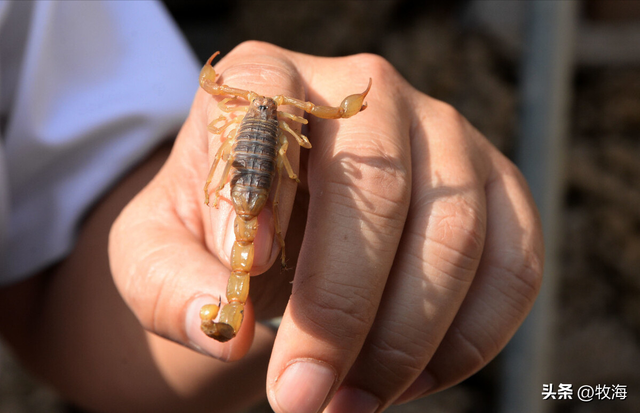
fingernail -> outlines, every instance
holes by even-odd
[[[324,363],[313,361],[298,361],[288,366],[278,379],[275,389],[275,395],[276,401],[281,410],[287,413],[315,413],[319,411],[327,397],[336,379],[335,371],[329,366]]]
[[[430,373],[425,370],[421,373],[405,392],[394,401],[394,404],[400,404],[408,402],[413,400],[421,396],[427,392],[431,389],[436,385],[436,380]]]
[[[333,398],[323,413],[373,413],[379,408],[380,404],[379,400],[371,394],[365,391],[358,389],[346,387],[339,390]]]
[[[232,343],[223,344],[207,336],[200,328],[200,309],[207,304],[218,304],[219,299],[208,295],[203,295],[195,298],[189,305],[187,309],[185,323],[186,331],[190,346],[201,353],[209,355],[222,360],[228,360],[231,350]]]

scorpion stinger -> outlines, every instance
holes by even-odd
[[[216,84],[216,74],[211,63],[217,52],[208,59],[200,74],[200,85],[210,95],[228,95],[245,99],[250,103],[244,115],[228,121],[223,117],[217,119],[209,125],[210,132],[223,134],[228,126],[239,122],[239,127],[229,132],[215,156],[204,186],[205,204],[209,205],[209,188],[220,159],[226,162],[222,176],[215,190],[214,207],[217,207],[218,198],[230,174],[231,199],[236,215],[234,226],[235,241],[230,256],[231,271],[226,293],[227,305],[206,304],[200,311],[201,328],[206,335],[224,343],[236,336],[241,326],[244,314],[244,307],[248,298],[250,274],[254,256],[254,241],[258,226],[258,216],[267,203],[276,172],[278,176],[273,204],[273,215],[276,239],[281,248],[282,266],[285,266],[285,244],[278,217],[279,194],[282,174],[286,172],[289,178],[300,182],[286,156],[289,143],[284,132],[292,135],[302,147],[311,148],[310,142],[304,135],[298,134],[286,123],[285,118],[303,124],[308,121],[301,117],[277,110],[279,105],[292,105],[318,117],[329,119],[348,118],[365,109],[364,99],[371,88],[371,78],[367,88],[363,93],[347,96],[338,107],[317,106],[312,103],[279,95],[273,98],[261,96],[254,92]],[[226,107],[227,97],[219,106],[224,111],[233,113],[237,110]],[[217,123],[224,120],[223,126],[215,127]]]

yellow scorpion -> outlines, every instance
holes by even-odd
[[[261,96],[254,92],[216,84],[216,72],[211,65],[212,60],[220,53],[216,52],[207,61],[200,73],[200,85],[209,95],[231,95],[217,104],[221,110],[228,113],[237,112],[247,112],[242,116],[237,116],[230,119],[222,116],[209,124],[208,130],[215,134],[223,135],[229,126],[236,125],[227,135],[216,154],[204,186],[205,204],[209,205],[210,185],[220,159],[226,162],[222,177],[215,189],[213,206],[217,207],[220,193],[230,176],[231,199],[236,215],[234,226],[235,240],[231,253],[231,272],[226,291],[227,304],[220,309],[220,303],[203,305],[200,312],[201,329],[208,336],[222,342],[232,339],[238,332],[242,324],[244,307],[248,297],[250,275],[254,254],[254,240],[258,226],[258,216],[267,202],[276,172],[278,176],[273,204],[273,215],[276,239],[282,250],[282,265],[285,265],[284,240],[278,220],[278,201],[283,167],[291,179],[300,182],[286,156],[288,141],[284,132],[289,133],[303,148],[312,148],[307,137],[292,130],[284,119],[306,124],[307,119],[276,109],[281,105],[291,105],[317,117],[327,119],[350,118],[366,108],[365,98],[371,87],[371,78],[366,91],[346,97],[338,107],[318,106],[312,103],[280,95],[273,97]],[[230,108],[226,104],[237,97],[249,102],[248,106]],[[221,121],[225,122],[221,127],[214,127]],[[219,312],[219,320],[214,322]]]

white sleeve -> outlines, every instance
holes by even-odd
[[[75,235],[81,217],[105,190],[154,148],[162,139],[175,134],[186,117],[198,84],[198,67],[195,57],[162,5],[154,2],[82,1],[62,2],[0,2],[0,215],[5,206],[5,229],[0,216],[1,259],[0,284],[6,284],[26,277],[60,259],[72,249]]]

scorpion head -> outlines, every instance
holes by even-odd
[[[254,117],[265,120],[272,119],[277,111],[277,105],[273,99],[268,97],[261,96],[257,96],[251,101],[248,112]]]

